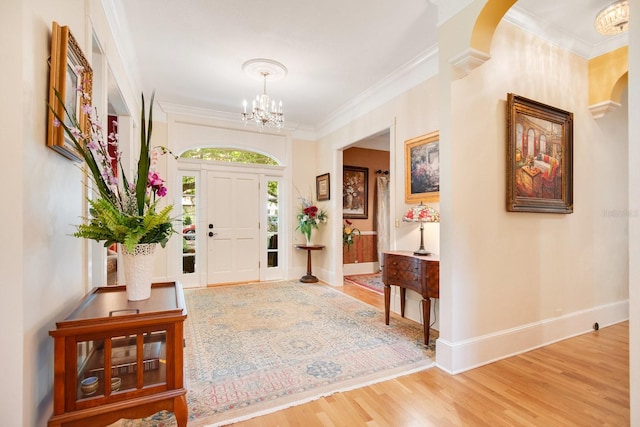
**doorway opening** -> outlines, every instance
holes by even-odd
[[[390,129],[381,132],[356,142],[343,150],[343,199],[342,203],[343,241],[343,276],[363,274],[377,274],[380,270],[381,251],[388,250],[390,225],[389,212],[389,190],[390,164],[391,136]],[[354,206],[352,191],[355,185],[360,201]],[[365,180],[361,184],[358,180]]]

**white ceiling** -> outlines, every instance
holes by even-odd
[[[345,114],[354,103],[374,102],[372,94],[399,92],[409,88],[393,83],[402,80],[409,86],[418,82],[406,77],[411,70],[430,62],[437,64],[436,36],[438,16],[437,3],[444,1],[464,4],[466,0],[327,0],[321,2],[284,0],[189,0],[105,0],[119,48],[129,66],[131,80],[149,94],[153,89],[163,111],[213,111],[239,121],[243,99],[250,100],[262,91],[262,82],[243,73],[241,66],[245,61],[256,58],[266,58],[278,61],[287,67],[288,75],[282,80],[267,83],[267,92],[272,98],[283,101],[288,127],[316,130],[337,114]],[[626,35],[609,38],[597,34],[593,27],[593,17],[611,0],[519,0],[507,16],[507,20],[570,49],[587,59],[628,43]]]

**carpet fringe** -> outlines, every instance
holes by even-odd
[[[435,362],[432,361],[430,364],[410,370],[371,380],[367,382],[361,383],[322,393],[296,401],[287,403],[282,405],[262,410],[227,420],[216,422],[212,424],[205,424],[201,427],[220,427],[244,421],[261,416],[273,413],[282,410],[297,406],[339,393],[342,393],[372,385],[429,369],[435,366]]]

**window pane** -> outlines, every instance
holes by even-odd
[[[183,237],[182,242],[182,266],[184,274],[195,273],[196,243],[197,236],[196,234],[197,214],[196,205],[196,176],[183,176],[182,181],[182,220],[183,218],[182,233]]]
[[[267,186],[267,234],[268,238],[267,247],[267,267],[278,267],[278,234],[279,230],[278,191],[279,190],[277,181],[268,181]]]
[[[262,154],[250,151],[237,149],[225,148],[199,148],[185,151],[180,157],[187,159],[195,159],[228,162],[242,163],[251,164],[278,165],[278,162],[272,158]]]

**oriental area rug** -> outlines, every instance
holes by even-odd
[[[185,290],[188,317],[185,323],[185,375],[190,427],[225,425],[297,405],[342,391],[350,390],[433,367],[434,349],[423,346],[421,325],[396,317],[389,326],[385,325],[383,312],[325,285],[285,281]],[[171,413],[162,412],[141,420],[121,420],[113,425],[129,427],[172,427],[176,425]]]
[[[344,280],[352,284],[355,284],[362,287],[380,294],[384,294],[384,283],[382,282],[381,273],[374,273],[372,274],[364,274],[350,275],[344,276]]]

